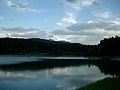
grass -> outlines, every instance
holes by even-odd
[[[106,78],[102,80],[100,80],[96,82],[91,84],[84,87],[82,87],[79,89],[76,90],[120,90],[120,77],[114,77],[112,78],[108,77],[110,78]]]

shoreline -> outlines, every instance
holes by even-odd
[[[85,86],[75,90],[120,90],[120,84],[119,86],[120,81],[120,77],[108,77],[106,78],[105,78],[101,80],[99,80],[91,84],[89,84]]]

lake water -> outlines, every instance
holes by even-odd
[[[114,61],[108,61],[88,60],[87,58],[81,57],[57,57],[34,57],[16,56],[1,56],[0,59],[0,90],[75,90],[75,89],[88,84],[104,78],[109,77],[116,75],[119,75],[119,72],[117,68],[119,68],[120,66],[120,65],[118,62]]]

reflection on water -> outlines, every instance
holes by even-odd
[[[76,59],[65,59],[67,60],[59,59],[49,59],[51,60],[45,59],[47,60],[40,61],[38,60],[29,62],[12,64],[2,65],[0,65],[0,90],[73,90],[77,88],[85,85],[110,76],[115,75],[119,75],[119,71],[117,71],[120,66],[118,62],[110,61],[94,61],[84,60],[80,59],[76,61]],[[0,59],[0,60],[4,60],[2,59]]]
[[[58,68],[54,68],[49,70],[49,69],[44,70],[30,71],[0,71],[0,81],[2,81],[2,83],[0,83],[1,88],[6,88],[11,89],[15,87],[16,87],[15,90],[27,90],[25,89],[34,90],[40,88],[42,90],[46,89],[49,90],[49,88],[54,89],[66,90],[74,89],[77,87],[79,87],[103,78],[107,76],[103,74],[102,74],[99,69],[95,66],[87,67],[89,66],[77,66],[79,67],[74,67]],[[32,89],[34,86],[35,89]],[[25,86],[23,89],[24,84]],[[7,86],[7,87],[5,86],[6,84]],[[28,85],[29,87],[29,88],[27,87]],[[11,85],[12,83],[12,87]]]

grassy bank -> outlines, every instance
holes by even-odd
[[[82,87],[79,89],[76,90],[120,90],[120,77],[115,77],[113,78],[106,78],[102,80],[100,80],[92,84],[88,85],[84,87]]]

